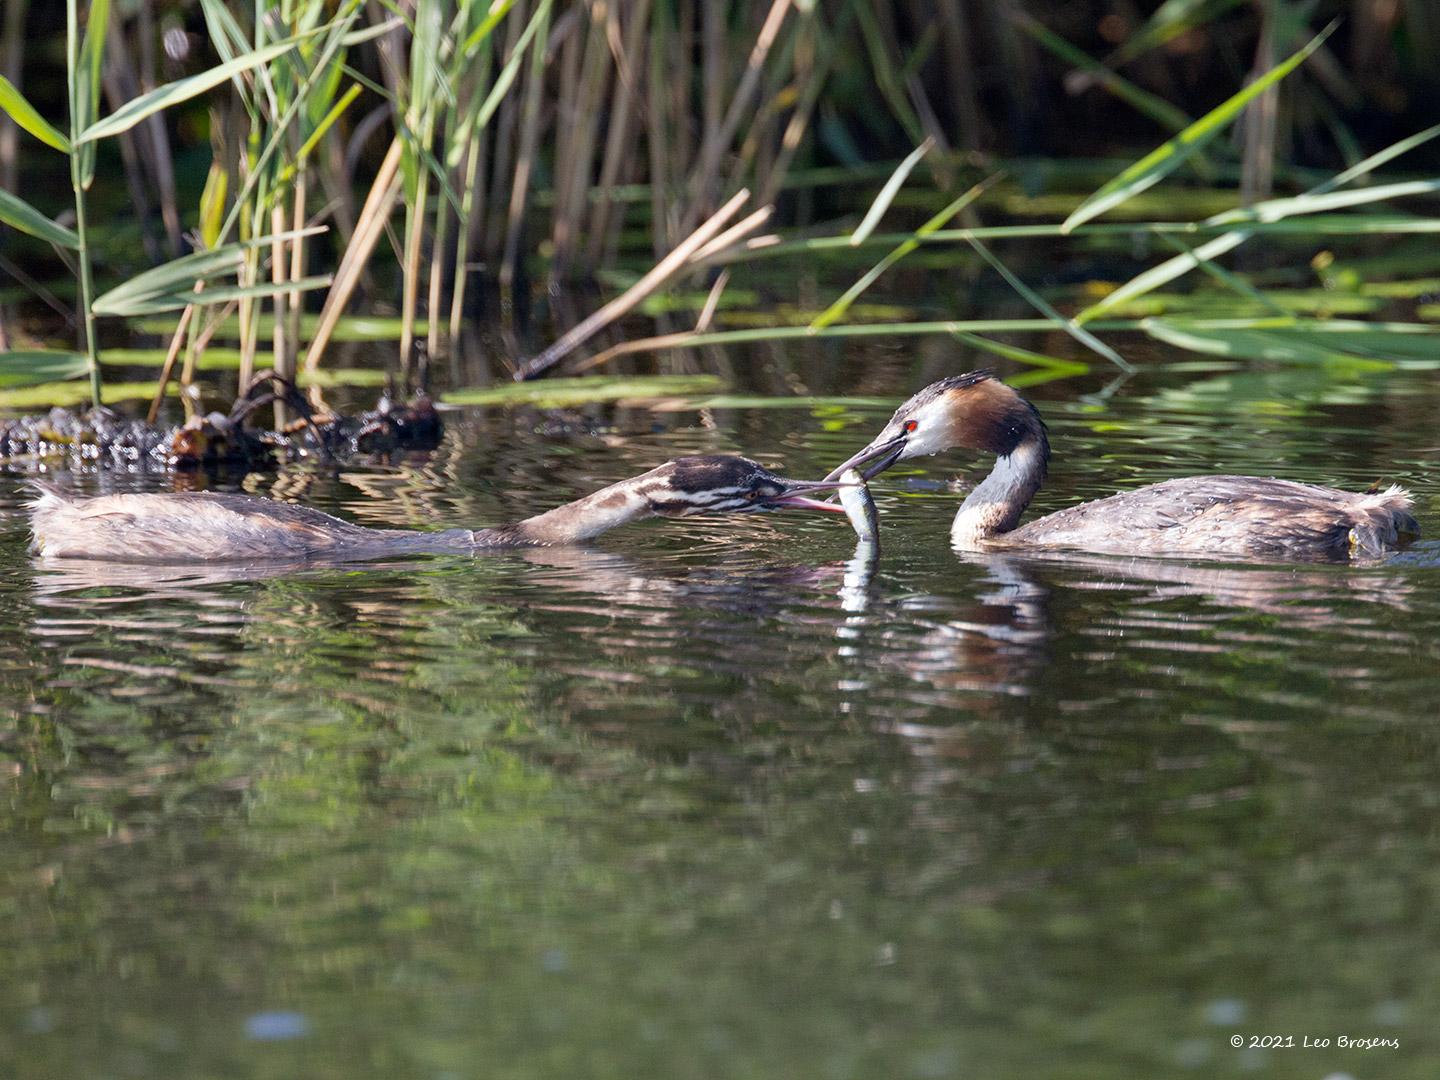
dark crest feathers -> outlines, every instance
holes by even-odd
[[[905,402],[897,412],[897,418],[926,406],[944,394],[954,390],[970,387],[996,378],[994,369],[983,368],[957,375],[944,378],[929,385],[918,392]]]
[[[749,459],[731,455],[692,455],[678,458],[669,463],[668,482],[678,490],[690,493],[730,487],[742,487],[768,475],[758,463]]]

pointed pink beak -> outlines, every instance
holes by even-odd
[[[787,489],[785,494],[765,500],[765,508],[782,509],[795,509],[844,513],[844,509],[835,503],[813,499],[801,493],[815,491],[830,491],[842,485],[835,481],[794,481],[782,479]]]

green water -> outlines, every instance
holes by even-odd
[[[1428,546],[1385,568],[1251,567],[1121,559],[958,557],[945,546],[956,497],[942,483],[980,464],[958,455],[891,472],[877,487],[885,552],[873,581],[846,569],[853,545],[843,517],[793,514],[645,523],[585,548],[266,574],[39,565],[26,554],[19,477],[0,475],[0,1077],[1287,1077],[1432,1078],[1440,1067],[1440,784],[1440,557]],[[1381,477],[1412,487],[1426,534],[1440,538],[1434,375],[1210,368],[1158,353],[1155,370],[1110,387],[1107,372],[1035,388],[1059,455],[1041,509],[1180,474],[1239,470],[1363,488]],[[659,412],[611,405],[555,413],[467,411],[433,460],[252,484],[371,524],[476,525],[517,518],[685,452],[746,451],[794,476],[818,475],[867,439],[887,410],[844,406]],[[768,349],[723,357],[745,393],[898,396],[979,361],[957,343],[916,349],[836,349],[782,371]],[[86,490],[161,490],[169,479],[108,474],[76,480]],[[1302,1047],[1339,1036],[1398,1040],[1398,1048]],[[1294,1036],[1294,1048],[1231,1047],[1262,1035]]]

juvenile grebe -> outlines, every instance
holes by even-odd
[[[1032,547],[1080,549],[1094,552],[1155,555],[1215,555],[1337,561],[1378,557],[1419,535],[1410,496],[1397,486],[1369,495],[1275,479],[1227,475],[1193,477],[1166,481],[1059,511],[1017,528],[1020,517],[1045,478],[1050,452],[1045,426],[1033,404],[984,370],[943,379],[920,391],[900,407],[876,439],[829,475],[830,480],[861,464],[867,479],[901,460],[935,454],[957,447],[992,452],[998,459],[990,475],[966,497],[951,527],[952,545],[961,549]]]
[[[74,500],[43,484],[31,507],[34,550],[49,557],[152,563],[367,559],[406,554],[455,553],[489,548],[560,545],[584,542],[618,526],[647,517],[687,517],[695,514],[793,508],[844,512],[841,507],[807,498],[802,492],[835,488],[835,483],[794,481],[774,475],[755,462],[738,456],[685,456],[557,508],[512,525],[477,530],[455,529],[432,532],[367,528],[351,524],[314,509],[241,494],[207,493],[121,494]]]

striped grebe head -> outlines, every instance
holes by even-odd
[[[683,517],[704,513],[745,512],[780,509],[841,510],[835,504],[808,498],[808,493],[835,488],[834,483],[793,480],[776,475],[753,460],[733,455],[698,455],[677,458],[636,479],[636,488],[649,502],[652,513],[667,517]]]

